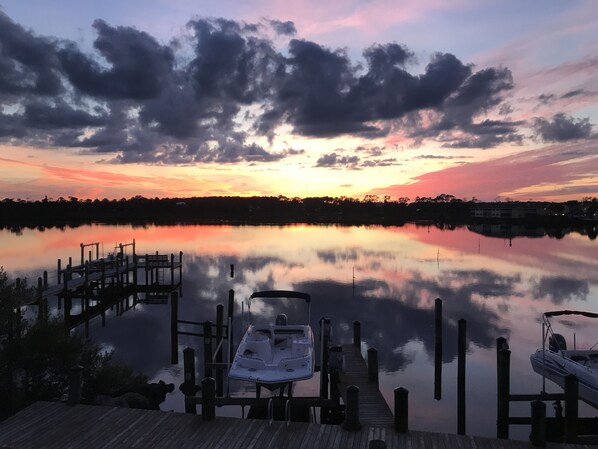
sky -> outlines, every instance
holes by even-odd
[[[468,200],[577,200],[598,195],[598,4],[593,0],[499,0],[343,0],[286,2],[271,0],[103,0],[0,0],[0,198],[21,199],[167,197],[211,196],[362,197],[373,195],[401,198],[434,197],[444,193]]]

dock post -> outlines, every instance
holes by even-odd
[[[223,353],[225,346],[224,347],[223,333],[224,311],[224,306],[218,303],[216,313],[217,311],[216,328],[216,341],[217,351],[215,355],[215,363],[223,363]],[[223,370],[217,367],[215,381],[216,379],[216,392],[217,396],[222,397],[223,395]]]
[[[43,272],[43,288],[46,289],[48,288],[48,273],[45,269]]]
[[[346,416],[345,420],[342,425],[342,428],[345,430],[355,431],[361,429],[361,425],[359,419],[359,386],[351,385],[346,388],[346,396],[347,400],[346,407]]]
[[[565,377],[565,443],[571,443],[575,444],[577,441],[577,435],[578,427],[577,423],[578,417],[578,402],[579,398],[578,393],[579,389],[578,378],[571,374]]]
[[[57,284],[60,284],[61,282],[61,259],[57,259]]]
[[[542,447],[546,446],[546,404],[540,400],[531,401],[531,427],[530,440],[533,446],[538,447]]]
[[[406,433],[409,431],[408,422],[408,390],[404,388],[400,387],[394,389],[394,408],[395,426],[395,430],[400,433]]]
[[[212,364],[212,323],[209,321],[205,321],[203,324],[203,329],[204,363],[204,377],[212,377],[212,368],[207,365]]]
[[[184,381],[180,388],[185,396],[194,396],[197,390],[196,386],[195,365],[195,351],[191,348],[188,347],[183,350],[184,366]],[[197,414],[196,404],[185,400],[185,413],[193,414]]]
[[[228,336],[228,340],[229,349],[230,363],[232,363],[234,357],[233,346],[233,326],[234,304],[234,289],[229,289],[228,304],[227,316]]]
[[[202,420],[213,420],[215,417],[215,396],[216,384],[215,380],[211,377],[207,377],[202,380]]]
[[[353,345],[358,348],[362,347],[361,346],[361,325],[359,321],[355,320],[354,322],[353,320]]]
[[[466,403],[465,399],[466,395],[465,388],[466,384],[465,380],[466,370],[466,320],[460,319],[458,322],[458,381],[457,396],[458,394],[457,403],[457,434],[461,435],[465,435],[466,431]]]
[[[498,351],[497,384],[498,395],[497,400],[497,438],[504,439],[509,439],[509,405],[510,383],[510,350],[503,346]]]
[[[74,405],[78,404],[81,400],[82,380],[82,373],[84,368],[80,365],[76,365],[69,369],[68,383],[69,381],[67,404],[70,405]]]
[[[170,300],[171,304],[171,364],[178,364],[179,361],[178,356],[178,292],[172,292]]]
[[[328,354],[330,338],[330,320],[323,317],[320,321],[321,345],[320,382],[320,397],[327,399],[329,397],[328,393],[329,383],[329,373],[328,364],[329,354]]]
[[[434,381],[434,399],[439,400],[442,398],[442,357],[443,349],[442,326],[442,300],[436,297],[435,302],[435,358]]]
[[[175,258],[173,253],[171,253],[170,264],[170,277],[171,281],[170,283],[171,287],[174,286],[174,276]]]
[[[375,382],[377,386],[379,382],[379,375],[378,368],[379,370],[378,361],[378,352],[376,348],[369,348],[367,351],[367,357],[368,379],[369,382]]]
[[[84,244],[82,243],[80,243],[80,265],[83,265],[84,263]]]
[[[233,278],[234,276],[234,264],[230,264],[230,278]]]

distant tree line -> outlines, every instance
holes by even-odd
[[[174,223],[246,223],[250,224],[287,223],[324,223],[401,225],[407,222],[426,220],[445,224],[464,225],[472,222],[471,210],[482,204],[474,198],[466,200],[447,194],[442,194],[435,197],[416,197],[414,201],[404,197],[392,200],[390,196],[367,195],[362,199],[346,197],[326,197],[290,198],[283,196],[257,197],[229,197],[153,198],[138,196],[127,199],[81,199],[74,197],[30,201],[19,199],[5,199],[0,202],[0,226],[4,228],[18,227],[49,227],[74,226],[91,223],[169,224]],[[527,203],[507,202],[507,204],[522,204],[549,209],[552,215],[562,221],[571,219],[574,215],[559,213],[565,210],[579,212],[575,218],[593,217],[598,210],[598,199],[586,198],[581,201],[572,201],[565,203]]]

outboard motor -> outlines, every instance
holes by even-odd
[[[287,325],[287,315],[283,313],[282,313],[278,315],[277,315],[275,323],[277,325]]]
[[[554,334],[549,337],[549,349],[554,352],[558,352],[561,350],[566,350],[567,348],[566,342],[564,337],[560,334]]]

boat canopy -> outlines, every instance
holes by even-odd
[[[265,291],[255,292],[251,294],[250,299],[257,298],[293,298],[302,299],[306,301],[306,303],[310,303],[311,299],[310,295],[305,293],[295,291],[283,290],[269,290]]]
[[[546,312],[545,311],[544,316],[548,318],[550,317],[566,315],[580,315],[591,318],[598,318],[598,313],[587,312],[581,311],[565,310],[561,310],[559,311]]]

